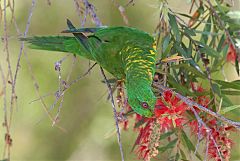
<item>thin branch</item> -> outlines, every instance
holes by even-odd
[[[121,155],[121,157],[122,161],[124,161],[124,157],[122,145],[121,140],[121,136],[119,128],[118,119],[118,117],[114,101],[112,91],[111,86],[108,81],[106,76],[102,67],[100,67],[101,74],[103,75],[105,82],[108,88],[108,90],[110,97],[112,105],[112,107],[114,115],[115,122],[117,133],[118,142]]]
[[[6,81],[8,82],[8,76],[10,76],[10,81],[9,81],[12,86],[13,79],[12,68],[11,70],[10,56],[8,44],[8,38],[7,21],[7,4],[6,0],[4,0],[4,45],[5,43],[4,49],[6,53],[6,58],[8,69],[7,76],[5,79],[4,76],[4,75],[2,67],[1,66],[2,80],[3,78],[5,80],[3,84],[4,84],[5,96],[3,97],[7,97],[6,94]],[[9,142],[6,141],[9,140],[10,140],[10,121],[8,117],[8,112],[7,107],[8,106],[4,105],[4,123],[6,129],[5,138],[4,152],[3,157],[5,157],[5,153],[7,152],[7,157],[10,161],[10,146]],[[6,102],[6,98],[4,98],[4,102],[5,100]],[[10,114],[10,119],[11,117],[11,112]],[[14,95],[14,93],[11,94]],[[5,104],[7,102],[3,103]]]
[[[10,132],[8,124],[7,113],[8,115],[7,110],[7,101],[6,86],[6,78],[5,78],[3,70],[1,64],[0,65],[0,69],[2,81],[3,87],[3,102],[4,118],[4,122],[3,124],[6,129],[6,133],[9,137],[10,136]],[[4,157],[6,152],[6,148],[10,147],[9,146],[8,143],[7,145],[5,141],[5,144],[3,152],[3,157]],[[9,151],[8,155],[9,153],[8,158],[10,158],[10,152]]]
[[[83,78],[90,73],[93,68],[98,64],[96,63],[94,63],[83,75],[79,76],[78,77],[78,78],[71,82],[70,82],[68,86],[69,86],[67,89],[71,86],[76,83],[81,79]]]
[[[76,61],[76,57],[74,56],[73,55],[73,60],[72,65],[70,69],[70,73],[69,71],[68,74],[66,81],[62,81],[61,74],[61,68],[59,67],[57,71],[58,71],[59,85],[59,87],[58,94],[62,92],[62,89],[63,91],[65,89],[68,82],[72,73],[73,69],[74,66]],[[59,105],[57,113],[55,117],[55,122],[53,122],[53,126],[56,122],[57,120],[58,122],[60,113],[64,100],[64,96],[65,96],[63,92],[61,99],[60,104],[61,105]],[[63,60],[60,60],[60,66],[61,64]],[[57,95],[56,98],[57,99],[58,99]],[[63,86],[63,90],[62,87],[62,85]],[[56,65],[55,68],[56,70]]]
[[[42,105],[43,105],[43,108],[45,112],[51,121],[54,122],[54,119],[50,112],[48,111],[47,106],[44,101],[43,98],[40,93],[39,89],[39,85],[34,75],[32,70],[32,66],[29,60],[28,55],[24,52],[25,59],[27,63],[31,77],[34,83],[35,90],[40,100]],[[60,126],[59,126],[55,124],[54,126],[58,128],[62,131],[66,133],[66,130]]]
[[[25,59],[27,63],[30,74],[32,79],[34,83],[35,90],[37,94],[39,97],[39,99],[43,106],[42,106],[47,115],[52,122],[54,120],[50,113],[48,112],[47,107],[43,99],[44,97],[41,96],[39,89],[39,85],[34,75],[32,70],[32,66],[28,58],[28,56],[26,52],[24,52],[24,45],[23,43],[23,47],[21,43],[20,51],[19,55],[23,53],[24,53]],[[31,7],[27,23],[26,28],[24,34],[26,38],[27,34],[30,25],[30,21],[32,16],[33,8],[34,10],[36,0],[32,0],[32,9]],[[16,30],[20,36],[22,34],[19,29],[18,25],[16,21],[15,16],[13,18]],[[66,133],[66,130],[60,126],[56,125],[54,126],[56,127],[61,130],[61,131]],[[18,64],[15,75],[17,79],[17,73],[19,64]],[[20,62],[21,56],[19,56],[18,59],[19,60],[18,63]]]
[[[94,5],[92,5],[92,4],[87,1],[89,0],[82,0],[85,6],[86,10],[85,16],[89,13],[91,16],[93,20],[97,27],[102,26],[102,24],[99,18],[96,13],[96,11]]]
[[[68,84],[65,85],[63,90],[62,93],[56,93],[59,91],[53,92],[51,92],[43,96],[40,97],[43,98],[56,94],[55,95],[57,94],[59,99],[61,96],[62,98],[62,94],[63,96],[65,92],[74,84],[75,84],[90,73],[90,72],[97,64],[98,63],[94,63],[84,74],[79,76],[74,80]],[[40,98],[38,98],[30,102],[31,103],[35,102],[40,100]],[[57,101],[59,100],[58,98]]]
[[[39,98],[32,101],[30,103],[37,101],[42,101],[43,98],[51,95],[55,95],[55,99],[53,104],[51,105],[49,109],[47,109],[48,113],[46,114],[50,113],[51,110],[54,109],[54,108],[60,99],[61,99],[60,104],[58,108],[58,111],[56,115],[53,120],[52,125],[52,126],[56,126],[55,125],[59,119],[60,110],[61,110],[64,99],[65,94],[68,89],[74,84],[81,80],[83,78],[87,76],[90,72],[96,65],[98,63],[94,63],[84,74],[77,77],[78,78],[74,80],[68,84],[67,82],[69,81],[71,73],[72,73],[72,69],[75,64],[75,62],[76,58],[74,57],[72,66],[68,75],[66,81],[62,81],[61,86],[63,86],[63,87],[60,91],[59,88],[56,92],[52,93],[52,92],[46,95],[39,97]],[[57,68],[61,68],[59,66],[55,64],[55,69]],[[42,118],[37,122],[39,123],[44,118]],[[66,57],[65,57],[59,61],[66,59]]]
[[[198,127],[197,136],[197,142],[196,147],[194,153],[196,156],[196,152],[197,153],[200,142],[201,138],[202,140],[201,135],[202,137],[200,130],[202,126],[202,124],[198,123]]]
[[[7,10],[6,12],[7,7],[6,0],[4,0],[4,41],[5,45],[4,50],[5,50],[7,55],[6,59],[8,67],[8,73],[10,77],[10,81],[12,82],[13,81],[13,77],[12,73],[10,60],[9,55],[8,41],[8,37],[7,24],[7,12],[6,14]]]
[[[115,0],[112,0],[112,1],[116,8],[118,8],[119,11],[125,24],[128,26],[129,26],[129,22],[128,18],[126,14],[125,8],[121,5]],[[127,6],[131,3],[133,3],[131,1],[127,3],[129,4],[125,5]]]
[[[16,102],[16,97],[15,90],[16,86],[17,76],[19,70],[21,57],[23,52],[24,45],[24,41],[22,41],[21,44],[20,51],[18,57],[15,73],[14,78],[12,84],[12,91],[11,104],[10,108],[11,112],[10,113],[10,117],[9,126],[11,125],[13,109],[13,104],[15,100]],[[32,5],[30,9],[28,18],[25,31],[23,35],[24,38],[26,38],[28,30],[29,30],[29,26],[30,26],[31,19],[33,12],[34,9],[36,4],[36,0],[32,0]]]
[[[74,2],[79,19],[80,24],[82,24],[82,27],[85,23],[83,23],[83,20],[81,20],[82,14],[84,12],[82,11],[79,2],[77,0],[74,0]],[[85,17],[83,16],[83,17]],[[84,19],[84,18],[83,19]]]

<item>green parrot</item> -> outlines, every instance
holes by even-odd
[[[30,42],[30,48],[37,49],[72,53],[96,62],[103,68],[119,80],[124,82],[127,93],[127,97],[128,103],[135,112],[145,117],[152,117],[156,101],[156,97],[152,91],[151,86],[155,71],[156,49],[156,44],[153,38],[147,33],[137,29],[128,27],[107,27],[85,28],[76,29],[69,20],[67,20],[68,30],[64,30],[63,33],[71,33],[75,36],[36,36],[27,38],[23,38],[20,40]]]

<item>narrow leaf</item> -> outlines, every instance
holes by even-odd
[[[233,82],[228,82],[220,80],[213,80],[220,85],[221,85],[221,89],[225,89],[230,88],[240,90],[240,80],[232,81]]]
[[[162,140],[172,135],[175,131],[171,131],[166,133],[165,133],[160,136],[160,140]]]
[[[169,142],[166,146],[160,147],[157,149],[161,152],[165,152],[166,150],[174,148],[178,140],[178,138],[175,139]]]
[[[225,107],[219,112],[222,114],[226,114],[226,113],[236,109],[240,108],[240,105],[232,105],[234,106]]]
[[[181,36],[180,37],[180,32],[177,24],[176,17],[173,15],[169,13],[168,12],[169,21],[170,25],[175,37],[176,37],[176,41],[179,42],[180,42]]]
[[[225,95],[240,95],[240,91],[236,91],[235,89],[235,91],[231,90],[221,90],[221,93]]]
[[[211,24],[212,26],[211,21],[211,17],[210,15],[207,21],[207,23],[204,28],[202,34],[200,41],[204,43],[205,45],[207,43],[210,31],[211,31]],[[203,34],[203,33],[207,33],[208,34]]]
[[[182,131],[182,138],[186,145],[189,151],[195,151],[195,148],[193,144],[189,138],[183,130]]]

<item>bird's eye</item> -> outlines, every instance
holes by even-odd
[[[148,103],[144,102],[141,103],[143,104],[141,104],[143,108],[148,108],[149,107]]]

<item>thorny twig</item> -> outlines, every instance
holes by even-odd
[[[122,146],[121,140],[121,136],[118,122],[118,117],[115,105],[113,96],[111,86],[108,81],[104,72],[103,68],[101,66],[100,68],[101,74],[103,75],[105,82],[108,88],[108,90],[110,97],[112,105],[112,107],[114,115],[115,123],[117,132],[118,142],[120,150],[121,156],[122,161],[124,161],[124,156]]]

